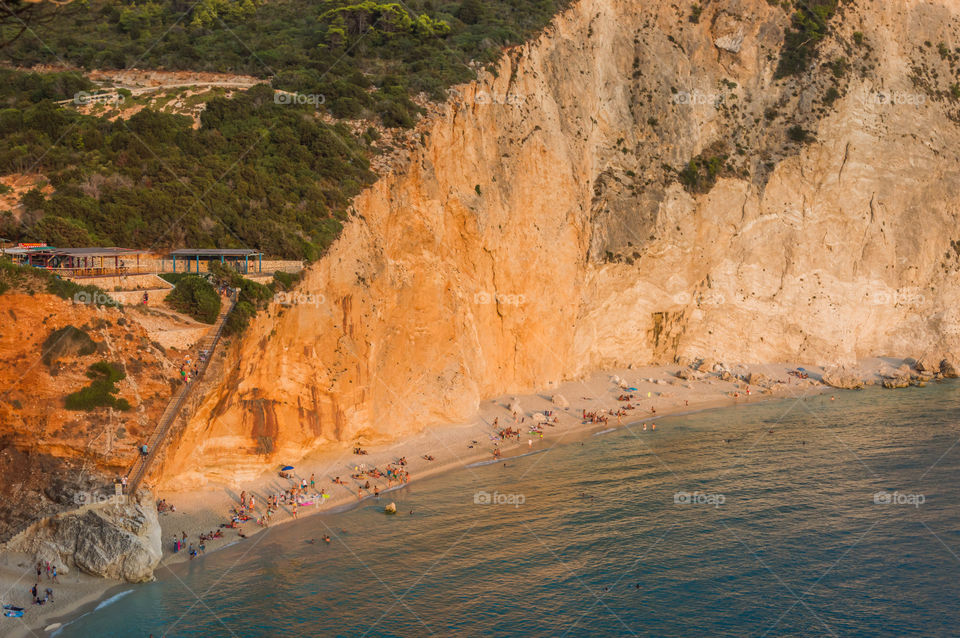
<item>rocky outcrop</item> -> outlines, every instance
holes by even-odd
[[[913,383],[910,377],[906,375],[895,375],[897,376],[885,377],[881,383],[882,387],[889,389],[893,389],[909,387]]]
[[[355,215],[328,254],[305,271],[301,291],[325,302],[275,308],[257,317],[233,353],[226,377],[201,406],[164,467],[167,487],[190,486],[208,479],[235,481],[332,445],[355,440],[388,440],[428,427],[472,419],[481,399],[532,392],[604,369],[701,359],[743,363],[789,361],[831,366],[885,353],[960,352],[960,254],[950,242],[960,239],[960,130],[949,94],[950,63],[923,42],[960,42],[960,6],[952,0],[845,1],[817,49],[818,60],[798,77],[774,79],[777,61],[793,11],[766,0],[726,0],[703,3],[698,23],[679,17],[675,3],[631,0],[578,0],[533,42],[512,49],[475,83],[458,87],[436,116],[421,125],[421,143],[404,167],[384,177],[354,201]],[[834,73],[823,65],[841,58],[853,65]]]
[[[945,378],[956,378],[960,377],[956,365],[947,359],[943,359],[940,363],[939,369],[941,375]]]
[[[748,384],[753,385],[759,385],[767,380],[765,375],[761,373],[755,372],[751,372],[746,378],[745,380]]]
[[[835,388],[844,389],[862,389],[866,382],[859,376],[843,368],[832,368],[824,372],[822,378],[822,382],[827,385]]]
[[[94,505],[43,520],[29,528],[10,542],[10,549],[33,554],[38,561],[49,561],[68,570],[72,567],[91,575],[130,582],[143,582],[152,580],[154,570],[162,556],[160,527],[156,510],[149,495],[145,495],[139,500],[108,502]]]

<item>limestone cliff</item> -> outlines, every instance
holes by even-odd
[[[134,498],[115,497],[66,513],[44,519],[31,526],[9,542],[6,546],[14,551],[27,552],[36,562],[48,562],[59,567],[61,573],[66,574],[72,567],[91,575],[131,582],[145,582],[153,579],[153,572],[162,557],[161,530],[156,507],[150,494],[144,493]]]
[[[867,355],[958,352],[958,345],[960,149],[956,93],[960,6],[952,0],[842,1],[809,68],[797,76],[774,78],[791,14],[765,0],[713,0],[694,17],[691,3],[579,0],[535,41],[509,51],[475,84],[458,87],[440,113],[422,124],[422,141],[404,168],[384,177],[355,201],[355,217],[326,257],[309,269],[292,306],[276,306],[252,324],[222,382],[200,408],[162,470],[170,486],[206,478],[234,480],[339,441],[385,438],[472,416],[480,399],[508,392],[524,392],[603,368],[697,356],[745,362],[797,359],[814,363],[842,363]]]

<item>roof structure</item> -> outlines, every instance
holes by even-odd
[[[179,249],[169,252],[168,255],[172,257],[238,257],[262,255],[262,252],[255,249],[241,248],[218,249],[208,248],[202,248],[198,249]]]

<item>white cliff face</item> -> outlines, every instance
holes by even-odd
[[[508,392],[526,392],[605,368],[699,356],[742,363],[793,359],[829,365],[871,355],[937,355],[959,350],[957,219],[960,200],[960,136],[956,104],[947,90],[956,68],[923,41],[960,43],[960,5],[944,0],[845,3],[814,65],[802,78],[773,80],[788,14],[763,0],[709,2],[697,24],[670,2],[580,0],[534,42],[508,51],[492,74],[458,90],[441,114],[423,125],[424,140],[405,168],[384,177],[355,201],[356,216],[327,256],[309,269],[301,288],[303,302],[258,318],[234,353],[235,365],[197,413],[163,469],[170,486],[211,477],[234,480],[357,435],[380,440],[472,416],[480,399]],[[689,192],[675,175],[696,157],[727,156],[715,184]],[[811,142],[792,142],[788,130],[795,125],[810,132]],[[823,62],[845,57],[850,69],[835,75]]]

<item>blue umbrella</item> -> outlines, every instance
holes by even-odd
[[[295,469],[293,468],[295,467],[287,465],[289,466],[284,466],[281,471],[289,471]]]

